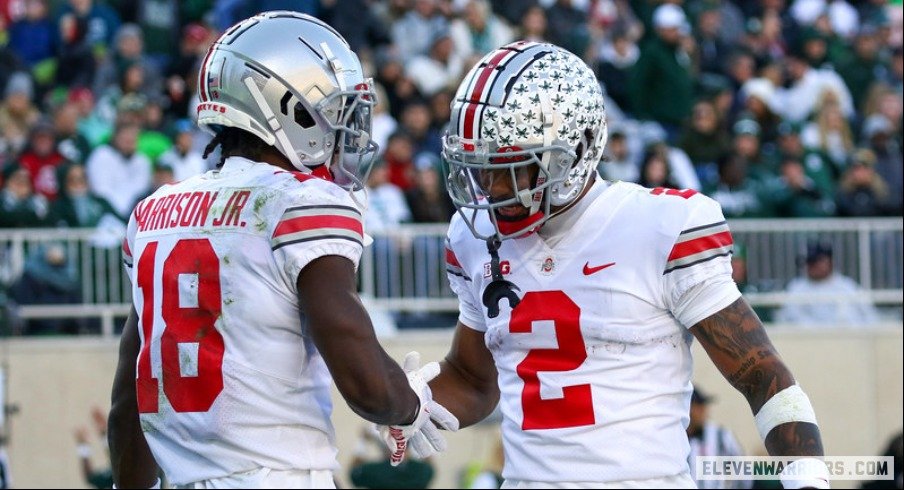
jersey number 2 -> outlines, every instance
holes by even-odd
[[[533,322],[546,320],[554,323],[558,349],[533,349],[517,367],[517,373],[524,383],[522,394],[523,419],[522,430],[553,429],[593,425],[595,420],[590,383],[562,387],[563,394],[561,398],[541,399],[538,372],[555,372],[570,371],[579,368],[587,357],[584,340],[580,328],[580,308],[562,291],[527,292],[519,304],[512,312],[509,327],[510,333],[531,333]]]
[[[178,241],[163,263],[162,278],[161,314],[163,321],[160,345],[163,392],[176,412],[207,412],[223,388],[222,366],[224,351],[224,340],[213,324],[221,313],[221,295],[219,261],[208,239],[187,239]],[[156,241],[147,244],[138,262],[137,283],[142,292],[143,302],[141,321],[144,342],[138,358],[137,402],[140,413],[156,413],[159,409],[159,380],[153,377],[151,369],[151,351],[154,316],[154,303],[155,259],[158,245]],[[188,373],[183,373],[183,368],[187,368]]]

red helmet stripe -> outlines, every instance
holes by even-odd
[[[488,81],[498,65],[502,62],[505,57],[514,52],[507,49],[503,48],[497,51],[490,60],[483,68],[474,85],[469,96],[466,96],[466,106],[464,117],[464,124],[462,136],[467,139],[475,139],[474,129],[475,115],[478,104],[484,97],[484,90]]]
[[[216,42],[209,47],[209,48],[204,58],[198,80],[199,94],[200,99],[203,103],[209,100],[207,86],[207,77],[208,65],[216,46]]]

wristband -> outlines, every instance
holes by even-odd
[[[756,425],[761,437],[764,441],[771,430],[778,425],[790,422],[804,422],[817,424],[816,416],[808,397],[799,386],[795,384],[777,393],[767,400],[755,416]]]
[[[826,489],[830,488],[829,483],[829,473],[824,461],[816,458],[809,457],[799,459],[794,461],[785,467],[780,474],[780,479],[784,489],[792,489],[809,488]]]

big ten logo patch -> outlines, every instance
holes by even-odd
[[[511,270],[510,262],[506,260],[500,261],[500,271],[502,275],[506,275],[510,274]],[[488,278],[492,276],[492,271],[491,262],[484,263],[484,277]]]

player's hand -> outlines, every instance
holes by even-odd
[[[444,407],[432,399],[432,393],[427,383],[439,374],[440,368],[438,362],[431,362],[420,368],[420,354],[416,352],[409,352],[404,359],[403,367],[411,387],[419,398],[420,406],[414,422],[409,425],[395,426],[380,426],[379,431],[382,438],[389,448],[391,465],[396,466],[403,461],[406,449],[410,446],[413,455],[421,460],[435,453],[445,451],[447,444],[437,425],[447,430],[457,431],[459,427],[459,420]]]

